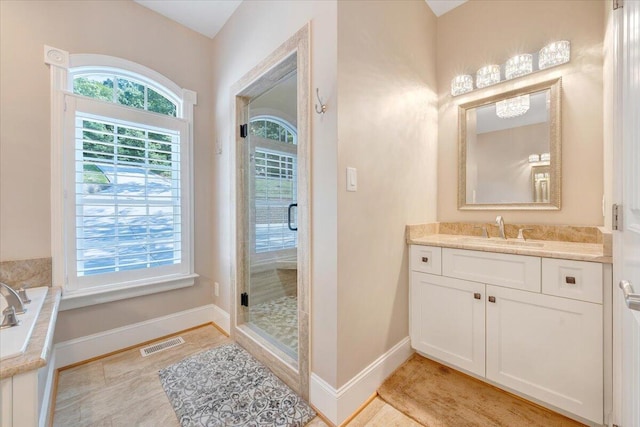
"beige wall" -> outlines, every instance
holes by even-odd
[[[214,158],[215,181],[220,185],[213,209],[221,214],[218,254],[224,260],[217,275],[225,286],[218,303],[228,311],[229,274],[230,222],[229,142],[232,138],[229,87],[305,23],[311,21],[312,93],[317,86],[328,108],[324,117],[312,112],[312,371],[334,387],[339,387],[408,335],[407,293],[408,289],[406,246],[404,242],[404,227],[407,223],[435,220],[435,195],[437,104],[435,89],[435,17],[423,1],[396,2],[244,2],[215,39],[213,53],[216,138],[222,142],[222,154]],[[360,189],[355,193],[345,192],[345,166],[358,167]]]
[[[344,1],[338,3],[338,251],[338,387],[344,384],[401,340],[408,336],[408,257],[404,234],[405,224],[434,221],[436,216],[437,122],[437,105],[435,60],[436,44],[436,18],[423,0],[410,1]],[[346,192],[346,167],[356,167],[358,172],[358,192]]]
[[[438,221],[492,221],[497,214],[503,214],[506,222],[587,225],[603,225],[601,205],[603,192],[603,74],[604,2],[599,0],[576,1],[534,0],[508,1],[472,0],[438,18],[437,66],[439,99],[438,174]],[[503,211],[474,212],[457,210],[457,105],[526,82],[544,81],[562,75],[562,210],[549,212]],[[451,79],[458,74],[474,74],[477,69],[489,63],[503,64],[512,55],[523,52],[534,53],[552,40],[571,40],[571,62],[563,66],[460,97],[452,98],[449,93]]]
[[[614,128],[613,121],[616,102],[615,97],[615,86],[616,80],[614,67],[615,63],[614,52],[615,35],[614,26],[614,14],[610,2],[603,2],[605,27],[604,52],[604,86],[603,122],[604,134],[603,140],[604,146],[603,156],[604,164],[604,178],[605,212],[604,226],[610,229],[612,225],[612,204],[615,202],[620,202],[621,191],[616,192],[614,189],[614,142],[619,136],[614,133]]]
[[[212,253],[211,244],[212,227],[210,158],[212,154],[210,117],[212,113],[210,40],[133,2],[125,1],[2,1],[0,6],[0,261],[51,256],[50,241],[50,143],[49,69],[43,62],[43,48],[45,44],[76,53],[98,53],[125,58],[156,70],[181,86],[198,92],[198,103],[195,109],[195,270],[200,276],[195,286],[186,289],[62,312],[58,316],[56,340],[61,341],[102,331],[206,304],[211,302]]]
[[[212,209],[215,213],[213,258],[220,261],[214,264],[214,276],[221,284],[220,297],[215,300],[220,307],[231,312],[234,301],[230,301],[230,269],[233,232],[231,228],[231,153],[234,134],[232,127],[231,87],[256,65],[307,23],[311,22],[311,88],[318,88],[328,108],[326,114],[322,116],[312,113],[311,120],[311,170],[312,192],[311,196],[312,248],[312,306],[311,333],[313,342],[311,363],[313,372],[335,387],[337,379],[337,254],[337,138],[336,123],[338,111],[336,93],[337,1],[268,1],[244,1],[215,38],[212,45],[214,110],[213,114],[214,138],[222,147],[222,154],[215,155],[212,162],[214,189]]]

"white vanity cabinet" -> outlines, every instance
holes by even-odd
[[[560,408],[601,424],[603,419],[603,314],[601,305],[569,299],[487,285],[487,296],[496,302],[487,302],[486,315],[486,378]]]
[[[480,376],[485,376],[485,285],[452,278],[416,272],[411,272],[411,328],[410,335],[413,348],[421,352],[438,358]]]
[[[603,264],[479,251],[411,245],[410,286],[410,335],[413,349],[512,391],[599,424],[603,423],[604,377],[603,342]],[[429,250],[433,259],[442,259],[442,268],[431,267],[435,274],[425,273],[418,268],[420,258],[412,255]]]

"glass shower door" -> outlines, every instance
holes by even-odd
[[[247,191],[247,243],[246,248],[248,291],[245,318],[248,326],[295,360],[298,352],[297,280],[297,226],[296,222],[297,206],[297,141],[295,124],[288,120],[296,117],[296,77],[295,73],[279,82],[268,91],[250,100],[248,115],[248,131],[245,157],[248,161],[245,170],[245,179]]]

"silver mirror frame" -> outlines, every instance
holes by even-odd
[[[483,98],[459,105],[458,110],[458,210],[561,210],[561,190],[562,186],[561,161],[561,77],[553,80],[543,82]],[[468,110],[496,102],[501,100],[518,96],[542,91],[550,89],[550,109],[549,114],[550,126],[550,195],[548,203],[514,203],[492,204],[473,204],[467,203],[466,191],[467,135],[466,123]]]

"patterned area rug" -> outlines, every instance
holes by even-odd
[[[174,409],[182,427],[219,426],[303,426],[316,416],[309,405],[264,366],[243,349],[235,344],[227,344],[195,355],[159,371],[161,383]]]

